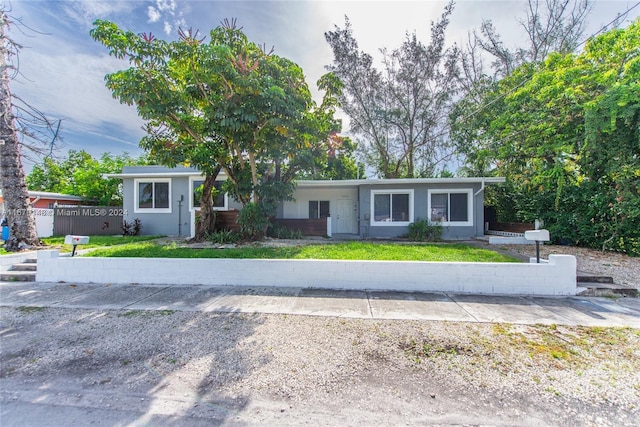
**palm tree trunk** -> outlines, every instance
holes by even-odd
[[[16,251],[39,245],[34,216],[29,200],[24,171],[22,166],[20,152],[20,144],[18,140],[13,112],[12,101],[9,83],[8,65],[8,59],[10,43],[6,36],[6,29],[8,25],[8,18],[4,11],[0,9],[0,170],[0,177],[4,207],[4,214],[10,228],[10,236],[5,245],[5,251]]]

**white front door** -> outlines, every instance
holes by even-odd
[[[334,218],[333,223],[334,228],[333,233],[344,234],[353,234],[357,233],[356,215],[355,202],[351,199],[340,199],[336,201],[335,212],[331,212]]]

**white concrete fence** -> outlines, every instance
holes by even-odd
[[[59,257],[56,250],[38,251],[37,281],[48,282],[111,283],[125,283],[180,285],[184,284],[286,287],[299,287],[438,292],[488,294],[551,295],[576,295],[576,257],[569,255],[550,255],[547,263],[536,264],[518,263],[419,262],[397,261],[298,260],[224,259],[111,258],[85,257]]]

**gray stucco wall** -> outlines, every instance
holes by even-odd
[[[124,208],[127,213],[124,217],[124,221],[131,222],[136,218],[140,219],[142,227],[141,234],[148,235],[176,235],[189,236],[190,232],[189,191],[189,177],[172,177],[170,186],[171,198],[171,212],[135,212],[134,182],[134,178],[127,178],[123,180],[123,190]],[[185,198],[179,203],[181,195]]]
[[[180,177],[171,177],[171,212],[135,212],[135,205],[134,178],[127,178],[123,179],[123,192],[124,208],[127,214],[122,218],[128,222],[133,222],[135,218],[139,218],[142,225],[141,235],[153,235],[190,236],[191,234],[190,190],[190,183],[188,175]],[[228,210],[240,210],[243,205],[229,197],[227,201],[228,205]],[[183,202],[179,203],[181,196],[183,196]],[[143,180],[146,178],[137,178]]]
[[[473,225],[469,226],[444,226],[442,238],[455,240],[466,239],[484,235],[484,191],[480,192],[477,196],[474,196],[482,186],[478,184],[451,184],[391,185],[364,185],[360,186],[359,213],[360,235],[373,238],[391,238],[398,237],[408,234],[408,226],[390,226],[372,225],[371,214],[371,198],[372,190],[413,190],[414,214],[414,221],[429,218],[428,211],[428,191],[440,189],[452,190],[461,189],[470,189],[472,193],[473,207],[472,211]]]

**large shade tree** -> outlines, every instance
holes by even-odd
[[[457,49],[445,47],[445,34],[453,8],[453,3],[449,3],[438,21],[432,22],[430,44],[421,43],[415,32],[407,35],[401,46],[391,51],[382,50],[383,64],[381,71],[375,67],[374,60],[370,54],[360,51],[348,18],[343,29],[338,27],[324,35],[332,50],[335,59],[327,68],[339,78],[343,85],[340,98],[341,108],[350,118],[350,131],[355,134],[364,152],[365,161],[383,178],[392,178],[435,175],[442,168],[454,152],[447,136],[446,119],[457,88],[456,69]]]
[[[619,250],[640,255],[640,110],[640,21],[636,21],[627,28],[611,30],[589,41],[581,54],[552,54],[542,63],[529,63],[522,65],[487,91],[487,99],[492,100],[491,112],[465,115],[462,107],[454,126],[454,137],[474,160],[509,178],[509,194],[501,198],[506,219],[532,220],[538,218],[543,219],[556,239],[574,242],[581,245]]]
[[[114,23],[98,20],[91,32],[92,37],[107,47],[111,55],[129,60],[130,68],[106,75],[107,86],[121,102],[136,105],[139,115],[147,121],[147,135],[141,142],[141,146],[166,165],[190,164],[204,173],[200,219],[197,224],[196,238],[202,238],[215,227],[213,204],[214,183],[219,172],[223,169],[228,178],[225,189],[246,206],[250,204],[264,216],[273,214],[277,200],[292,197],[294,179],[301,170],[308,167],[325,144],[330,133],[339,130],[339,123],[314,104],[300,67],[288,59],[281,57],[250,41],[234,22],[226,21],[211,31],[208,42],[195,31],[180,31],[178,41],[166,42],[148,34],[137,34],[122,30]]]
[[[591,10],[594,0],[526,0],[525,5],[525,18],[516,18],[526,42],[514,47],[507,46],[491,20],[483,20],[479,32],[473,32],[474,46],[489,54],[492,60],[491,66],[495,75],[502,77],[509,75],[519,66],[526,63],[535,63],[544,61],[548,55],[554,52],[564,54],[575,52],[582,40],[587,18]]]

